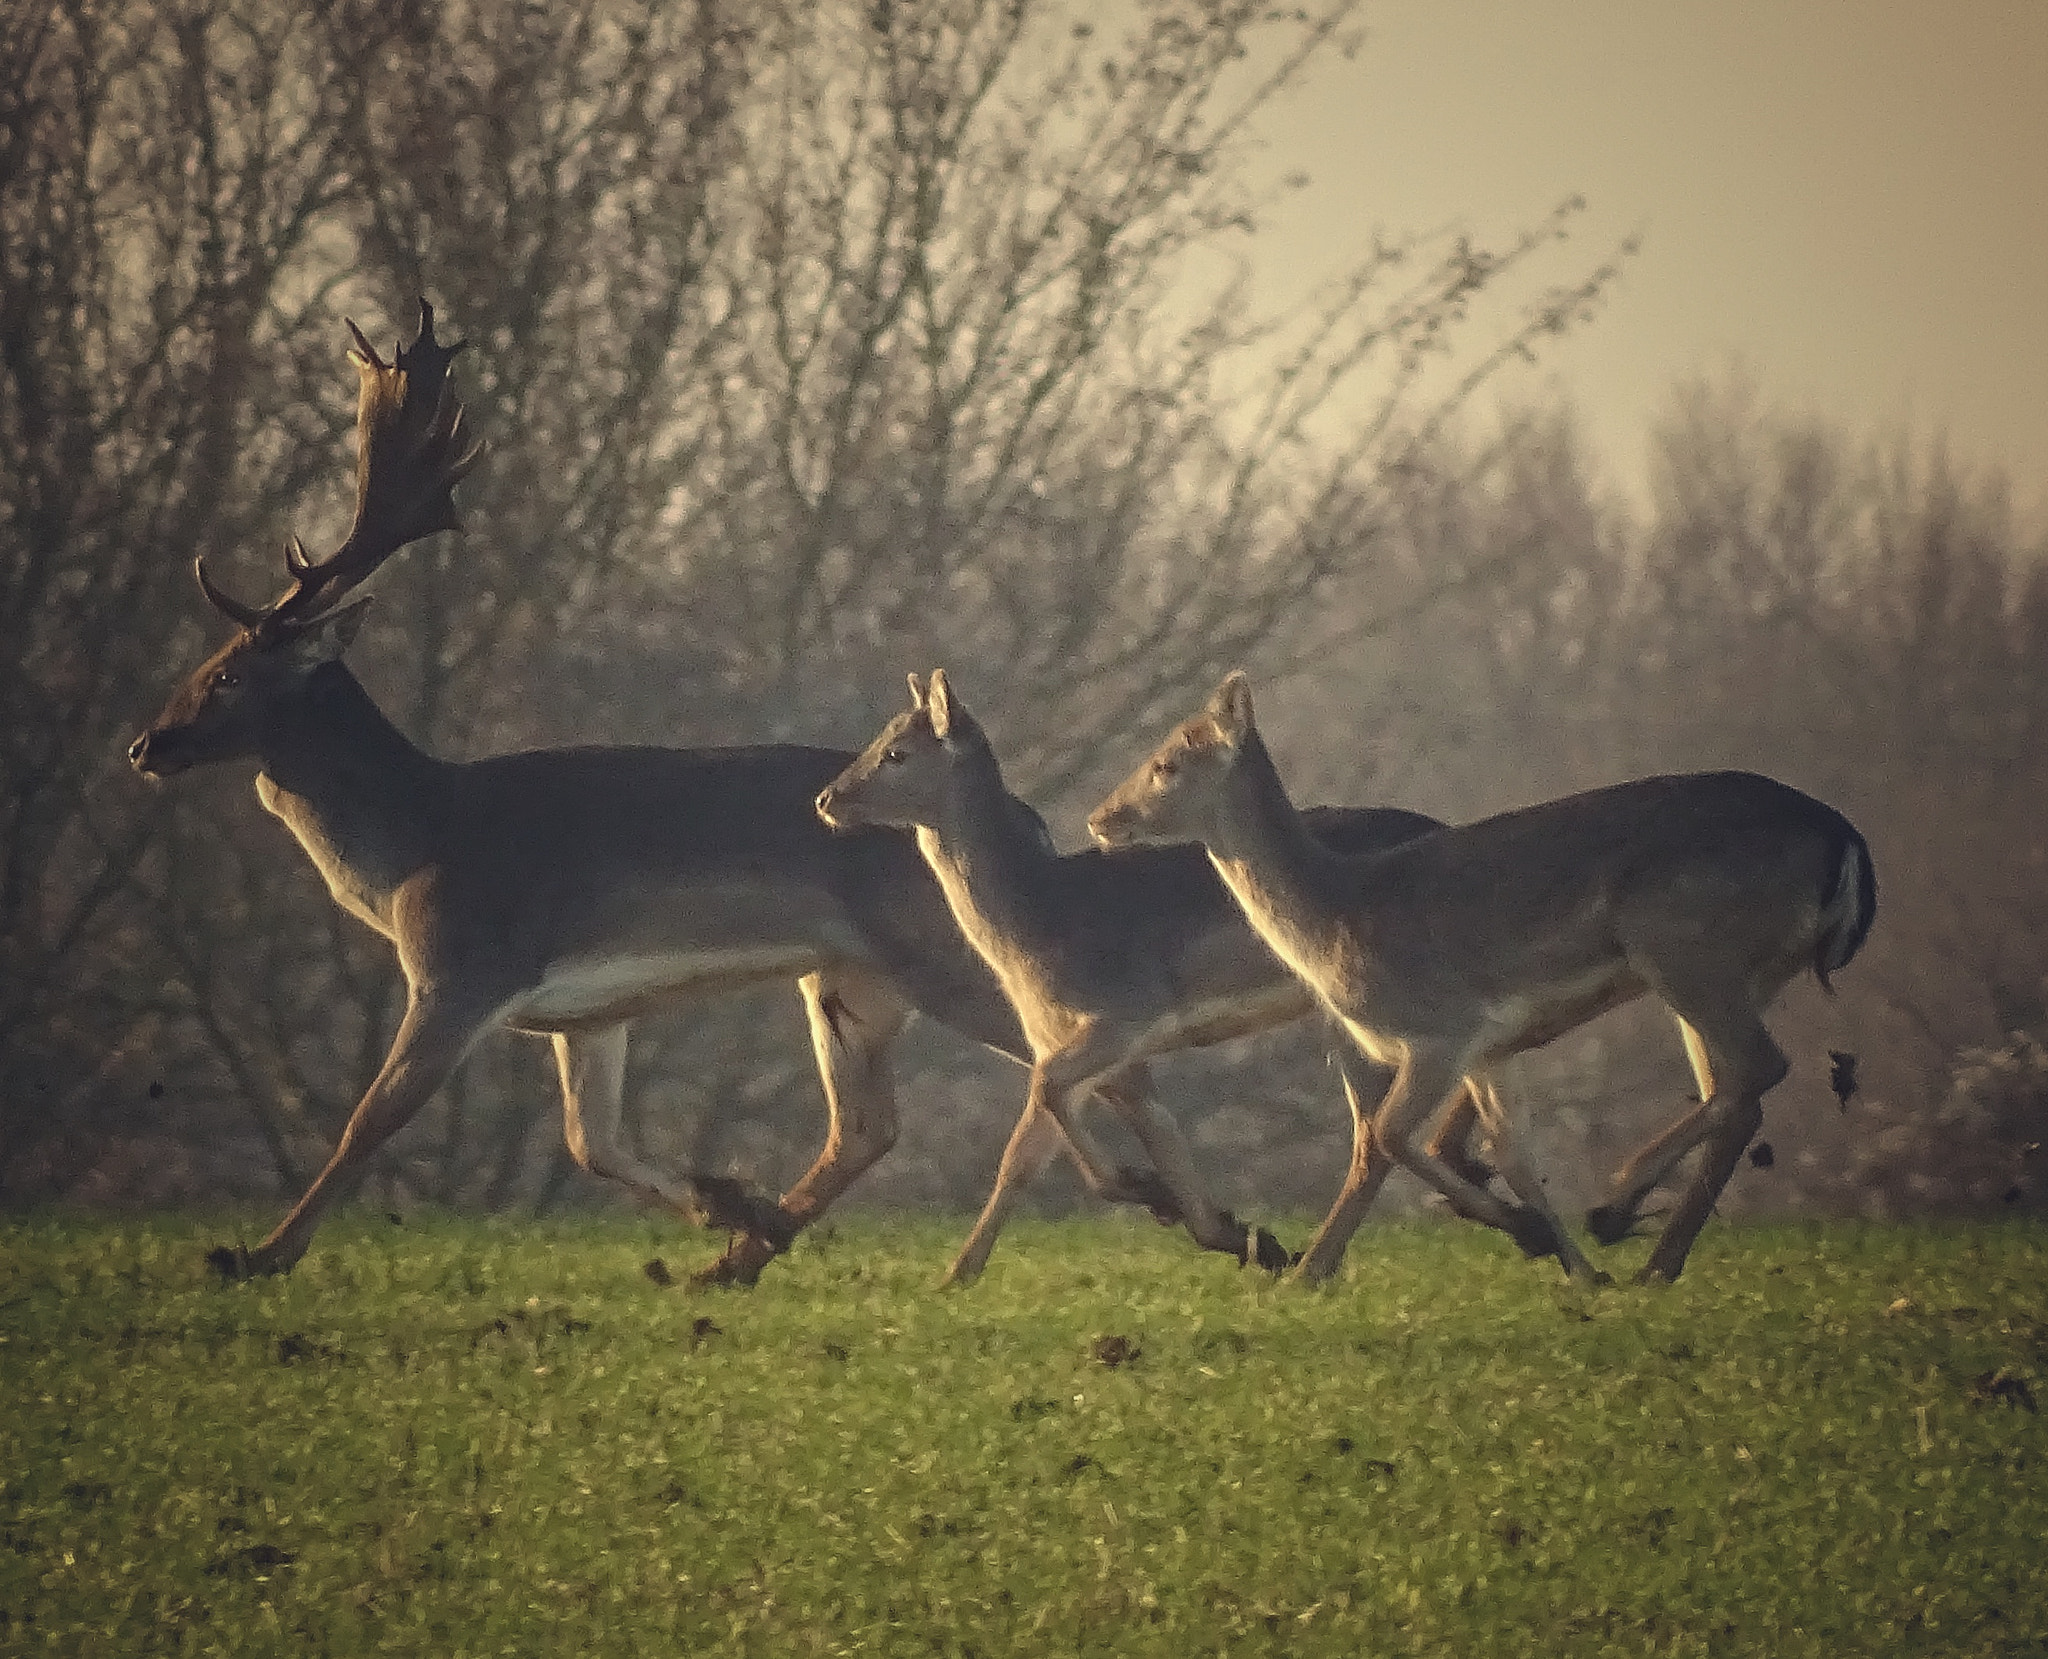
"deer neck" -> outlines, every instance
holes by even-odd
[[[263,806],[287,825],[320,871],[337,903],[389,936],[392,900],[400,883],[432,858],[433,822],[446,767],[414,746],[386,717],[346,667],[336,661],[314,671],[300,696],[276,712],[264,737],[256,789]]]
[[[1255,930],[1286,966],[1328,1001],[1335,992],[1335,981],[1354,957],[1358,928],[1347,901],[1356,883],[1349,877],[1347,861],[1315,840],[1288,797],[1272,761],[1254,731],[1229,779],[1207,847],[1212,863]]]
[[[1054,909],[1046,890],[1057,874],[1060,856],[1045,843],[1043,826],[1027,806],[1008,793],[992,756],[984,763],[970,763],[963,788],[943,823],[918,827],[916,841],[938,880],[961,931],[1014,995],[1024,978],[1031,978],[1052,942]]]

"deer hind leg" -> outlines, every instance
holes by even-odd
[[[1763,1120],[1762,1096],[1789,1074],[1790,1064],[1762,1023],[1756,1002],[1745,996],[1723,1025],[1688,1016],[1699,1032],[1713,1070],[1721,1080],[1714,1093],[1715,1116],[1700,1163],[1638,1275],[1639,1282],[1672,1282],[1679,1276],[1693,1244]]]
[[[1712,1062],[1699,1032],[1682,1017],[1675,1017],[1682,1043],[1696,1081],[1697,1103],[1680,1118],[1634,1151],[1608,1183],[1615,1196],[1590,1210],[1586,1218],[1589,1229],[1600,1244],[1613,1245],[1632,1234],[1642,1217],[1641,1205],[1651,1191],[1661,1184],[1684,1155],[1710,1131],[1715,1087]]]
[[[1692,1147],[1705,1140],[1708,1151],[1667,1222],[1638,1281],[1668,1281],[1677,1278],[1690,1249],[1762,1119],[1761,1097],[1787,1074],[1790,1065],[1764,1026],[1748,988],[1734,977],[1657,972],[1653,966],[1644,978],[1696,1037],[1706,1061],[1708,1096],[1703,1106],[1652,1144],[1652,1156],[1625,1169],[1615,1207],[1636,1208],[1644,1194],[1667,1174]]]
[[[1679,1278],[1693,1242],[1712,1213],[1722,1191],[1764,1118],[1759,1093],[1740,1096],[1728,1113],[1714,1127],[1693,1180],[1673,1210],[1637,1279],[1638,1283],[1669,1283]]]
[[[415,987],[385,1062],[352,1114],[329,1161],[285,1219],[253,1251],[224,1245],[209,1254],[209,1261],[224,1278],[243,1278],[288,1271],[302,1256],[326,1209],[358,1187],[373,1153],[421,1109],[494,1018],[490,1007],[421,994]]]
[[[687,1175],[674,1180],[643,1162],[628,1149],[624,1129],[623,1100],[629,1028],[623,1024],[554,1034],[553,1041],[563,1101],[565,1143],[577,1165],[681,1216],[693,1224],[709,1228],[758,1227],[772,1232],[778,1219],[774,1205],[728,1177]]]
[[[764,1266],[831,1205],[855,1179],[892,1147],[898,1133],[898,1114],[890,1046],[908,1018],[909,1007],[893,983],[877,971],[844,963],[817,970],[800,980],[813,1048],[829,1111],[826,1144],[805,1174],[784,1194],[761,1225],[737,1230],[719,1259],[693,1277],[696,1284],[753,1284]]]

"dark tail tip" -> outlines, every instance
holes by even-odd
[[[1837,918],[1816,943],[1813,970],[1824,992],[1834,995],[1830,975],[1852,961],[1871,931],[1877,908],[1877,883],[1869,849],[1862,836],[1844,822],[1846,836],[1840,855],[1835,883],[1824,904]],[[1853,883],[1854,898],[1848,893]]]

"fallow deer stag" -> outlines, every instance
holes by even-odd
[[[818,815],[839,829],[884,825],[913,830],[964,934],[993,970],[1019,1014],[1034,1057],[1029,1094],[981,1217],[946,1277],[964,1284],[982,1271],[1017,1189],[1043,1164],[1059,1124],[1071,1139],[1089,1144],[1073,1110],[1090,1089],[1104,1090],[1152,1159],[1190,1233],[1206,1248],[1256,1256],[1269,1271],[1287,1266],[1286,1254],[1263,1228],[1249,1240],[1244,1226],[1209,1200],[1175,1120],[1148,1096],[1148,1058],[1276,1026],[1311,1013],[1315,1000],[1252,933],[1197,848],[1185,847],[1061,855],[1032,829],[1035,816],[1009,790],[983,731],[938,669],[926,685],[910,675],[911,703],[817,799]],[[1383,849],[1440,827],[1436,820],[1406,811],[1318,808],[1304,815],[1308,829],[1334,856]],[[1446,1122],[1441,1152],[1483,1183],[1487,1173],[1464,1159],[1473,1108],[1462,1103]],[[1105,1161],[1091,1146],[1084,1164]]]
[[[1343,1024],[1364,1052],[1395,1068],[1394,1082],[1370,1122],[1361,1119],[1346,1183],[1296,1271],[1309,1281],[1328,1277],[1393,1163],[1410,1168],[1469,1216],[1512,1227],[1501,1202],[1412,1144],[1411,1136],[1464,1080],[1648,992],[1678,1017],[1700,1082],[1701,1105],[1630,1158],[1588,1223],[1603,1243],[1627,1234],[1647,1193],[1701,1142],[1704,1155],[1638,1277],[1673,1281],[1762,1117],[1761,1098],[1789,1069],[1759,1016],[1788,981],[1808,969],[1822,982],[1854,957],[1875,918],[1876,884],[1867,843],[1840,813],[1788,786],[1750,773],[1718,772],[1643,779],[1525,808],[1359,858],[1330,853],[1307,832],[1255,727],[1248,681],[1237,672],[1091,815],[1090,829],[1102,844],[1199,842],[1258,933]],[[1516,1195],[1556,1231],[1561,1261],[1574,1276],[1600,1277],[1564,1233],[1505,1123],[1489,1110],[1494,1159]]]
[[[819,823],[811,803],[851,754],[796,745],[729,749],[567,748],[452,763],[421,752],[389,722],[340,659],[362,621],[368,596],[348,596],[406,543],[457,525],[451,490],[475,462],[448,371],[458,349],[435,341],[432,309],[422,301],[419,337],[386,364],[352,323],[359,382],[356,519],[341,547],[316,563],[294,538],[285,551],[292,586],[267,607],[239,604],[196,567],[201,590],[238,631],[188,678],[129,752],[139,771],[157,778],[203,764],[254,757],[259,800],[296,835],[338,903],[392,943],[407,981],[407,1006],[388,1056],[352,1115],[330,1160],[282,1223],[255,1248],[215,1251],[215,1265],[232,1277],[287,1270],[302,1255],[323,1212],[361,1177],[368,1157],[419,1110],[470,1047],[495,1025],[553,1038],[569,1149],[583,1166],[733,1237],[699,1281],[747,1283],[894,1141],[898,1121],[889,1046],[913,1010],[1017,1059],[1028,1048],[995,979],[959,937],[939,890],[908,837],[887,830],[837,837]],[[826,1147],[779,1203],[722,1176],[667,1177],[632,1156],[620,1129],[629,1019],[656,1003],[779,978],[799,981],[831,1118]],[[1157,1178],[1094,1172],[1109,1196],[1163,1205]]]

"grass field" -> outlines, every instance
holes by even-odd
[[[807,1239],[751,1293],[690,1294],[649,1278],[657,1254],[679,1273],[708,1246],[642,1219],[541,1224],[349,1217],[328,1227],[290,1279],[224,1289],[201,1262],[221,1223],[0,1222],[0,1650],[8,1653],[819,1654],[2044,1654],[2048,1644],[2048,1289],[2048,1236],[2032,1229],[1709,1228],[1679,1286],[1580,1293],[1479,1230],[1421,1223],[1366,1231],[1331,1289],[1277,1288],[1149,1227],[1112,1220],[1018,1225],[974,1291],[932,1289],[960,1224],[859,1217]]]

